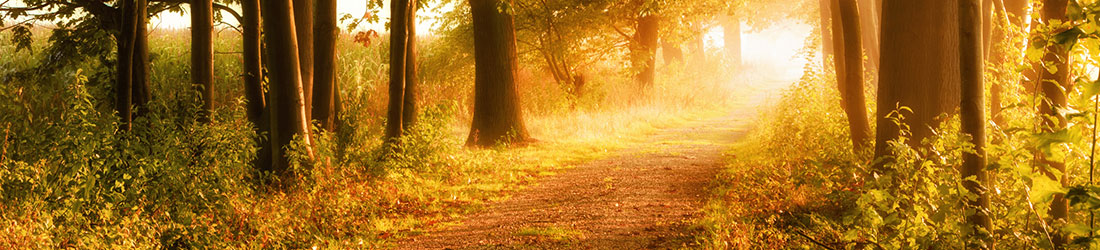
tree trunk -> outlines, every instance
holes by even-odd
[[[192,28],[191,55],[191,80],[195,90],[199,93],[199,99],[202,107],[199,116],[200,122],[210,122],[213,111],[213,42],[212,38],[213,30],[213,14],[212,0],[192,0],[191,7]]]
[[[271,141],[273,148],[280,150],[272,155],[273,164],[270,170],[280,174],[285,174],[290,165],[286,150],[295,136],[300,136],[306,143],[305,149],[309,157],[313,158],[313,153],[309,146],[312,142],[306,119],[304,97],[301,79],[295,24],[291,0],[263,0],[261,5],[265,34],[264,38],[268,52],[268,62],[269,96],[268,100],[270,121]]]
[[[388,143],[393,143],[404,134],[403,126],[405,87],[407,79],[406,60],[408,57],[408,38],[411,36],[408,31],[408,9],[410,4],[410,0],[392,0],[391,5],[390,39],[389,102],[385,135]]]
[[[293,10],[298,47],[301,81],[303,90],[307,125],[312,123],[312,112],[314,61],[313,50],[314,36],[313,25],[313,0],[293,0]]]
[[[256,129],[257,134],[269,133],[269,117],[265,116],[266,103],[263,85],[263,71],[261,47],[261,38],[260,0],[242,0],[242,49],[245,97],[247,102],[246,111],[246,116]],[[258,136],[257,143],[260,147],[254,163],[257,169],[265,169],[271,167],[272,151],[272,145]]]
[[[142,116],[147,110],[145,106],[151,99],[151,93],[149,87],[149,51],[148,42],[147,13],[147,0],[136,0],[135,11],[135,32],[132,64],[132,94],[131,98],[132,104],[136,110],[133,111],[133,118]]]
[[[416,25],[417,0],[409,0],[406,19],[407,32],[405,49],[406,49],[405,67],[405,81],[403,98],[402,119],[402,129],[406,131],[410,130],[416,123],[418,112],[416,102],[416,88],[418,84],[417,44]]]
[[[1059,44],[1051,44],[1046,47],[1042,62],[1053,63],[1056,71],[1052,73],[1044,69],[1039,71],[1039,90],[1040,100],[1039,115],[1044,118],[1042,124],[1043,132],[1050,133],[1065,129],[1068,121],[1058,111],[1067,107],[1067,96],[1063,89],[1068,90],[1072,88],[1070,77],[1069,58],[1071,47]],[[1041,10],[1045,23],[1049,24],[1056,20],[1066,21],[1067,0],[1044,0]],[[1060,176],[1056,175],[1052,171],[1042,170],[1051,178],[1060,181],[1063,186],[1068,186],[1068,175],[1064,162],[1050,159],[1040,150],[1038,154],[1039,162],[1060,172]],[[1066,220],[1069,212],[1069,205],[1063,194],[1055,194],[1048,212],[1052,221]],[[1063,249],[1065,245],[1069,243],[1067,235],[1059,233],[1055,235],[1053,241],[1055,249]]]
[[[863,50],[866,54],[867,58],[866,70],[873,75],[877,76],[880,55],[879,46],[879,29],[878,8],[875,0],[858,0],[861,30],[861,37],[863,45]],[[871,80],[877,82],[877,77]]]
[[[321,129],[332,131],[335,127],[335,108],[334,97],[337,93],[335,88],[336,76],[336,42],[340,34],[340,30],[337,26],[337,5],[336,0],[316,0],[315,28],[314,61],[315,67],[312,98],[312,119],[318,121]]]
[[[137,30],[135,17],[137,12],[135,6],[137,1],[129,0],[125,0],[121,2],[122,12],[120,17],[122,25],[117,38],[118,53],[115,91],[116,97],[115,107],[120,119],[120,131],[127,131],[131,130],[132,114],[131,108],[132,102],[132,91],[133,65],[135,34]]]
[[[729,62],[735,65],[742,65],[741,36],[741,21],[736,16],[730,15],[725,17],[723,25],[722,23],[725,48],[728,54]]]
[[[501,0],[469,0],[473,24],[475,55],[475,99],[473,119],[467,145],[476,146],[492,146],[503,143],[526,142],[529,137],[522,118],[522,112],[516,87],[516,77],[518,68],[516,43],[513,16],[498,10],[498,6]],[[651,45],[655,46],[656,35],[654,31]],[[650,60],[649,68],[652,69],[652,60]]]
[[[839,87],[845,112],[848,118],[853,149],[857,152],[863,151],[869,145],[870,131],[864,94],[864,88],[862,47],[860,15],[856,0],[833,0],[833,4],[840,12],[839,24],[834,24],[834,34],[835,44],[842,44],[840,51],[844,53],[842,65],[837,57],[837,68],[842,70],[837,73]]]
[[[631,47],[632,61],[632,65],[638,73],[635,76],[637,83],[644,89],[652,88],[655,81],[655,66],[656,62],[655,57],[657,47],[659,18],[655,15],[650,14],[639,18],[636,25],[636,29]]]
[[[819,27],[821,33],[820,35],[822,47],[821,53],[823,62],[822,63],[822,69],[827,71],[828,69],[834,61],[830,61],[830,56],[835,56],[835,50],[831,30],[831,26],[832,14],[830,6],[831,5],[830,0],[820,0],[819,3],[820,18]]]
[[[880,82],[877,94],[876,136],[875,155],[877,159],[891,154],[887,147],[887,142],[899,138],[901,131],[895,122],[885,116],[901,107],[909,107],[914,113],[903,112],[911,134],[910,145],[919,146],[922,140],[932,135],[931,127],[937,127],[940,121],[936,118],[942,114],[954,112],[959,104],[959,75],[957,6],[953,4],[935,4],[928,1],[884,1],[882,9]]]
[[[969,245],[969,249],[992,248],[991,233],[993,229],[991,220],[988,214],[990,203],[988,188],[982,185],[988,181],[987,173],[984,169],[986,165],[985,140],[984,71],[984,63],[982,35],[982,22],[983,8],[979,0],[960,0],[958,4],[959,50],[960,82],[960,111],[961,133],[970,135],[969,141],[974,147],[974,152],[963,152],[963,163],[960,169],[963,186],[976,197],[967,201],[967,219],[972,230],[972,237],[979,240],[967,242],[982,242],[982,245]]]

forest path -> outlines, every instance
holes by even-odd
[[[697,229],[691,227],[702,214],[701,210],[708,196],[711,182],[724,164],[723,151],[745,134],[747,125],[755,114],[752,108],[739,108],[720,118],[686,122],[683,126],[662,129],[648,136],[648,142],[621,151],[610,157],[585,163],[555,175],[540,178],[535,184],[516,192],[508,199],[491,205],[481,212],[463,218],[460,225],[432,230],[422,235],[408,238],[398,244],[400,249],[608,249],[676,248],[692,246]]]
[[[491,204],[481,211],[456,220],[455,225],[429,230],[423,234],[402,239],[398,244],[398,249],[655,249],[690,248],[695,245],[695,235],[701,231],[694,226],[700,217],[714,179],[726,162],[723,153],[748,132],[760,109],[778,98],[780,92],[796,80],[772,78],[776,74],[753,74],[735,87],[742,94],[737,105],[721,117],[688,121],[678,126],[660,129],[645,136],[645,140],[614,153],[609,157],[584,163],[550,176],[541,177],[528,187],[513,192],[508,199]]]

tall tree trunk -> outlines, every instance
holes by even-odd
[[[273,164],[270,170],[280,174],[285,174],[290,165],[286,150],[295,136],[300,136],[306,143],[305,149],[309,157],[313,158],[313,153],[309,146],[312,142],[306,119],[305,110],[304,93],[302,87],[295,24],[291,0],[263,0],[261,7],[265,33],[264,40],[268,51],[267,56],[269,87],[268,104],[270,108],[270,136],[273,149],[280,149],[272,155]]]
[[[863,50],[866,54],[867,58],[866,70],[873,75],[877,76],[880,55],[879,46],[879,29],[878,8],[875,0],[859,0],[858,5],[859,5],[861,32],[861,37],[863,45]],[[877,83],[877,77],[871,79]]]
[[[212,0],[192,0],[191,7],[192,36],[191,47],[191,80],[194,87],[199,94],[201,109],[199,116],[200,122],[210,122],[213,111],[213,42],[212,38],[213,30],[213,14]]]
[[[405,25],[407,34],[405,47],[406,51],[405,66],[405,81],[403,98],[402,119],[402,129],[406,131],[410,130],[416,123],[418,112],[416,102],[416,88],[418,84],[418,79],[417,46],[416,24],[417,0],[409,0]]]
[[[407,79],[406,60],[408,57],[408,38],[411,36],[408,31],[408,9],[410,4],[410,0],[392,0],[391,5],[390,38],[389,103],[385,133],[388,143],[393,143],[404,134],[403,126],[405,87]]]
[[[132,115],[131,104],[132,106],[132,91],[133,65],[135,34],[137,30],[135,1],[131,0],[123,0],[121,3],[122,12],[120,16],[122,25],[117,38],[118,53],[115,91],[116,97],[115,107],[120,119],[120,131],[128,131],[131,129]]]
[[[265,116],[266,103],[263,85],[263,71],[261,45],[261,35],[260,0],[242,0],[242,49],[245,97],[247,102],[246,111],[246,116],[256,129],[257,134],[269,133],[269,117]],[[254,165],[259,169],[270,168],[272,157],[272,144],[258,136],[256,143],[260,146]]]
[[[298,47],[301,79],[304,97],[307,124],[312,124],[312,112],[314,61],[313,50],[314,36],[313,25],[313,0],[293,0],[293,10]]]
[[[820,17],[819,28],[821,33],[820,35],[822,47],[821,53],[823,62],[822,63],[822,69],[825,70],[831,66],[834,61],[830,61],[830,56],[835,57],[835,46],[833,43],[831,23],[832,17],[831,4],[830,0],[819,0],[819,12]],[[838,68],[833,70],[839,70]]]
[[[992,248],[991,233],[993,229],[991,220],[988,213],[990,205],[990,198],[987,187],[982,186],[988,181],[988,174],[984,169],[986,165],[985,138],[984,73],[984,63],[982,35],[982,20],[983,10],[980,0],[959,0],[958,5],[959,38],[960,94],[960,110],[961,132],[970,135],[969,141],[974,147],[974,152],[963,152],[963,163],[960,169],[963,186],[976,197],[967,200],[967,219],[972,230],[972,237],[977,239],[969,242],[981,242],[981,245],[969,245],[967,249]]]
[[[839,24],[833,24],[835,28],[833,34],[836,44],[842,44],[840,51],[844,53],[843,57],[837,59],[837,68],[843,70],[836,72],[843,105],[848,118],[853,149],[857,152],[863,151],[867,146],[871,137],[864,93],[863,63],[860,15],[856,0],[833,0],[833,4],[840,12]],[[843,64],[839,63],[841,58],[845,59]]]
[[[1038,95],[1040,95],[1039,115],[1044,118],[1042,124],[1043,132],[1052,133],[1066,128],[1068,120],[1058,111],[1067,107],[1067,97],[1064,91],[1073,88],[1070,79],[1070,47],[1059,44],[1051,44],[1046,47],[1043,62],[1052,63],[1056,71],[1052,73],[1048,70],[1040,70]],[[1041,11],[1047,25],[1056,20],[1065,21],[1068,0],[1044,0]],[[1053,171],[1043,168],[1044,172],[1052,179],[1059,180],[1063,186],[1068,186],[1069,176],[1064,162],[1058,160],[1048,159],[1046,155],[1040,151],[1038,154],[1040,163],[1051,169],[1057,170],[1061,175],[1055,175]],[[1048,212],[1052,220],[1066,220],[1069,213],[1069,205],[1063,194],[1055,194]],[[1053,241],[1055,249],[1062,249],[1070,242],[1067,235],[1059,233],[1055,235]],[[1050,68],[1049,64],[1044,68]]]
[[[321,129],[331,131],[335,130],[335,121],[336,115],[334,105],[334,96],[338,94],[335,88],[336,78],[336,42],[340,34],[340,30],[337,26],[337,5],[336,0],[316,0],[315,28],[314,63],[315,67],[312,97],[312,119],[318,121]]]
[[[901,130],[887,115],[901,107],[909,107],[913,114],[903,113],[912,135],[909,144],[919,146],[921,140],[933,134],[929,127],[937,127],[940,121],[935,118],[942,114],[953,112],[959,106],[959,77],[957,4],[936,4],[926,1],[884,1],[882,9],[880,82],[877,93],[876,138],[875,153],[876,159],[890,155],[886,142],[899,138]]]
[[[151,93],[149,87],[149,49],[148,45],[147,10],[148,8],[146,0],[136,0],[135,11],[135,32],[132,64],[132,93],[131,100],[134,107],[133,116],[134,118],[142,116],[147,110],[145,106],[151,99]]]
[[[631,47],[632,61],[632,65],[638,73],[635,76],[635,80],[644,90],[653,87],[655,80],[655,68],[656,62],[655,57],[658,44],[658,33],[659,17],[653,14],[649,14],[639,18],[637,22],[634,36]]]
[[[740,19],[732,15],[724,16],[724,20],[722,25],[723,29],[724,42],[726,51],[728,55],[729,62],[735,65],[742,65],[741,32],[741,23]]]
[[[261,0],[241,0],[242,10],[242,48],[245,97],[247,102],[246,110],[246,114],[250,122],[257,126],[263,123],[262,116],[266,102],[264,98],[262,64],[260,18],[260,12],[259,5]]]
[[[469,0],[473,25],[475,55],[475,99],[473,119],[467,145],[476,146],[493,146],[501,143],[522,142],[530,140],[522,117],[522,112],[516,86],[516,77],[518,68],[516,43],[513,16],[508,13],[501,12],[498,7],[501,0]],[[657,35],[653,33],[651,49],[655,49]]]

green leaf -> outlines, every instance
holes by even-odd
[[[1071,46],[1075,44],[1080,36],[1084,34],[1082,30],[1076,27],[1060,32],[1054,36],[1054,42],[1061,45]]]
[[[1065,194],[1066,190],[1062,187],[1061,183],[1048,177],[1044,175],[1037,175],[1033,180],[1030,196],[1031,200],[1036,201],[1041,201],[1050,199],[1051,196],[1055,194]]]

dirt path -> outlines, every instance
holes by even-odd
[[[490,205],[485,211],[465,217],[461,225],[430,231],[420,236],[408,238],[399,243],[399,249],[531,249],[560,248],[603,249],[641,249],[690,247],[694,242],[692,225],[700,215],[712,180],[722,165],[722,152],[744,133],[743,129],[749,118],[748,111],[740,111],[718,119],[692,122],[680,127],[664,129],[650,136],[650,142],[618,153],[612,157],[583,164],[555,175],[541,178],[536,184],[514,193],[510,199]]]

